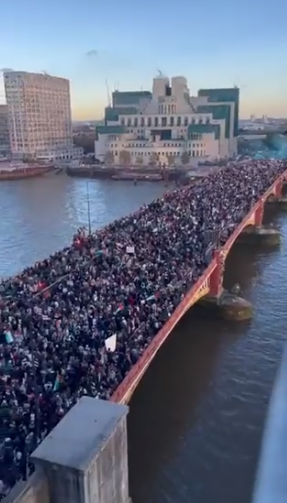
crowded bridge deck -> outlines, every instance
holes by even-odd
[[[232,164],[195,185],[169,192],[134,214],[121,219],[90,235],[80,229],[71,246],[26,269],[16,277],[3,281],[1,285],[1,409],[0,430],[2,446],[0,463],[2,487],[4,495],[27,471],[27,458],[37,445],[77,401],[83,395],[123,402],[127,401],[159,347],[183,314],[197,301],[208,293],[220,297],[222,287],[222,260],[244,227],[262,223],[264,201],[272,194],[279,195],[285,175],[286,166],[284,161],[258,161],[239,165]]]

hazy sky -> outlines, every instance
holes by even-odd
[[[259,115],[287,116],[287,31],[286,27],[287,9],[287,0],[242,0],[238,3],[227,0],[190,0],[166,1],[145,0],[141,2],[129,0],[106,0],[102,2],[95,0],[11,0],[0,2],[0,68],[34,71],[43,71],[71,79],[73,117],[77,119],[100,118],[107,103],[106,79],[111,92],[116,86],[121,90],[150,89],[153,78],[159,69],[166,75],[183,75],[187,77],[192,94],[196,94],[199,87],[227,87],[236,84],[241,88],[241,118],[248,117],[253,113]],[[4,100],[3,84],[1,78],[0,101]]]

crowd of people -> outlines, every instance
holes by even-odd
[[[209,249],[215,237],[223,244],[257,200],[286,168],[284,161],[257,161],[239,165],[231,164],[193,185],[167,192],[164,196],[141,208],[134,214],[125,217],[90,235],[83,228],[78,231],[71,246],[28,268],[15,277],[1,281],[0,290],[0,495],[5,495],[18,479],[27,477],[31,469],[28,456],[80,397],[85,395],[108,400],[180,302],[189,288],[201,276],[210,259]]]

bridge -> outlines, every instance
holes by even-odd
[[[254,136],[255,137],[264,136],[264,137],[270,134],[274,135],[277,134],[286,134],[287,130],[287,124],[285,127],[271,128],[270,127],[254,129],[240,129],[239,132],[239,137],[246,137],[246,138]]]
[[[111,401],[123,404],[127,404],[140,381],[158,351],[168,337],[179,321],[189,309],[201,299],[207,296],[219,300],[223,292],[223,279],[226,259],[233,245],[240,235],[246,230],[254,228],[260,228],[262,225],[265,203],[272,198],[281,198],[284,183],[287,179],[287,169],[269,188],[261,198],[256,203],[237,227],[227,241],[224,246],[214,251],[212,261],[198,280],[191,288],[165,324],[157,334],[139,360],[126,376],[122,382],[111,397]]]

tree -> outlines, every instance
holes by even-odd
[[[131,157],[130,152],[126,150],[121,150],[119,154],[119,158],[120,164],[122,164],[127,167],[128,166],[131,164]]]
[[[168,166],[172,167],[170,166],[174,165],[175,161],[175,156],[172,154],[168,154],[167,157]]]
[[[112,165],[114,162],[114,155],[112,151],[107,151],[105,155],[104,160],[105,164],[110,165]]]
[[[152,152],[151,156],[150,157],[150,165],[151,165],[155,166],[158,162],[159,158],[158,154],[156,152]]]
[[[140,156],[139,155],[136,159],[136,163],[139,165],[142,165],[143,163],[143,158]]]
[[[183,165],[187,165],[188,164],[190,159],[189,155],[187,151],[184,151],[181,156],[181,162]]]

